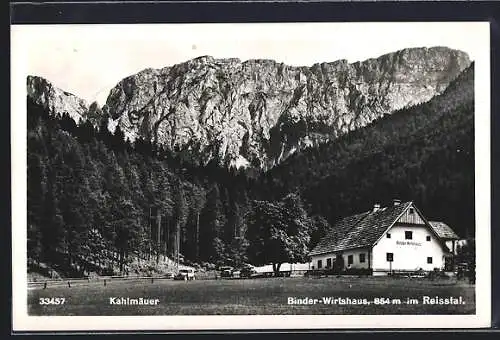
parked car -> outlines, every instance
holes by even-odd
[[[169,279],[173,279],[175,275],[173,274],[175,273],[169,272],[168,272],[164,274],[164,277]]]
[[[174,280],[182,280],[186,281],[191,280],[195,280],[195,273],[194,269],[180,269],[177,275],[175,277],[174,275]]]
[[[234,278],[240,278],[241,276],[241,270],[237,269],[233,269],[232,274],[231,272],[231,277]]]
[[[230,266],[223,266],[219,268],[220,273],[220,277],[223,278],[229,278],[233,277],[233,272],[234,268]]]
[[[252,267],[250,266],[246,266],[242,268],[240,272],[240,276],[243,278],[250,278],[255,276],[258,274],[256,270]]]

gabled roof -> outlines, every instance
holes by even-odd
[[[314,255],[339,251],[347,249],[351,249],[371,246],[376,243],[383,234],[404,212],[413,202],[406,202],[397,205],[381,208],[376,211],[370,211],[344,218],[334,225],[332,229],[318,244],[309,254]]]
[[[359,214],[355,215],[344,218],[334,225],[334,226],[319,242],[316,246],[311,252],[310,255],[314,255],[324,253],[335,251],[336,250],[332,250],[333,245],[338,244],[341,239],[344,238],[347,233],[369,213],[369,212]]]
[[[441,239],[446,240],[456,240],[460,239],[458,235],[446,224],[444,222],[436,221],[429,221],[429,223],[435,232]]]

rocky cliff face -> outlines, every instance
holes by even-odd
[[[297,150],[325,142],[354,129],[364,126],[379,117],[404,107],[426,101],[443,91],[452,79],[471,63],[466,53],[442,47],[406,49],[377,58],[351,64],[344,60],[328,63],[315,64],[311,67],[292,67],[270,60],[250,60],[243,62],[237,59],[215,59],[206,55],[174,66],[161,69],[148,69],[124,79],[110,92],[105,108],[131,140],[139,136],[156,141],[170,149],[188,150],[205,162],[215,158],[225,164],[231,163],[240,166],[250,163],[256,166],[267,168],[281,161]]]
[[[155,141],[170,150],[180,150],[202,164],[215,159],[222,165],[254,166],[266,169],[278,164],[296,151],[332,140],[345,133],[363,126],[382,116],[401,108],[423,102],[442,92],[455,77],[470,64],[469,57],[463,52],[443,47],[406,49],[376,58],[350,64],[345,60],[316,64],[310,67],[294,67],[268,60],[216,59],[206,56],[161,69],[146,69],[121,81],[112,89],[102,110],[93,103],[90,107],[82,100],[55,87],[43,78],[28,76],[28,93],[35,101],[58,113],[68,112],[76,121],[83,117],[91,120],[97,125],[104,112],[112,118],[108,126],[113,129],[117,124],[131,141],[139,137]]]
[[[84,119],[87,117],[89,108],[86,101],[74,95],[56,87],[44,78],[33,76],[27,76],[27,95],[37,104],[41,105],[47,109],[53,114],[57,114],[61,115],[65,113],[68,113],[70,117],[78,123],[80,119]]]

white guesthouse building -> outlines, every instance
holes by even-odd
[[[445,224],[441,222],[428,222],[412,202],[402,203],[398,200],[394,200],[392,206],[382,208],[377,203],[372,210],[366,212],[341,219],[310,253],[312,262],[311,269],[330,269],[339,264],[344,268],[371,269],[374,275],[385,275],[391,272],[411,272],[419,270],[431,271],[436,268],[445,270],[445,265],[451,260],[454,241],[458,236]],[[451,242],[449,248],[446,242]],[[338,260],[341,256],[343,261]]]

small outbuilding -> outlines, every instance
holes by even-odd
[[[384,275],[395,272],[413,272],[421,270],[430,271],[437,269],[445,269],[445,265],[451,263],[448,259],[453,256],[453,240],[458,237],[449,226],[441,222],[428,222],[413,202],[402,202],[398,200],[393,200],[393,205],[386,207],[381,207],[378,203],[369,211],[343,218],[325,236],[310,253],[312,269],[332,269],[336,266],[337,270],[354,269],[366,269],[374,275]],[[452,248],[447,245],[450,240]]]
[[[455,255],[457,254],[457,243],[461,238],[454,232],[452,228],[443,222],[437,221],[429,221],[431,226],[439,237],[445,242],[449,250]]]

